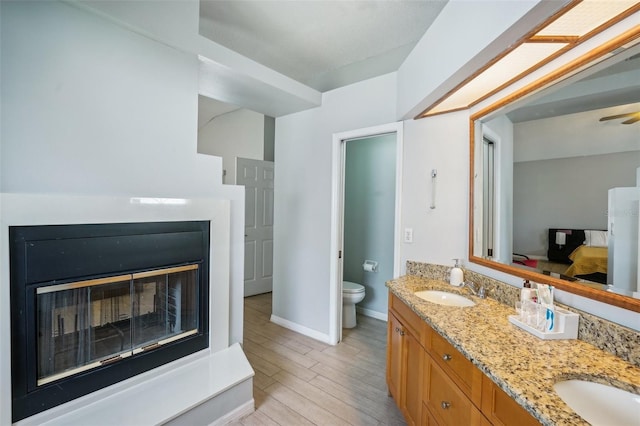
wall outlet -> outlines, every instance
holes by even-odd
[[[405,228],[404,233],[404,242],[407,243],[412,243],[413,241],[413,229],[411,228]]]

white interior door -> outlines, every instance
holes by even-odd
[[[245,236],[244,293],[245,297],[272,291],[273,275],[273,238],[274,162],[237,158],[236,163],[236,184],[245,186]]]

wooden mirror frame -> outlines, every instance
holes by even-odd
[[[529,84],[506,97],[475,113],[470,116],[470,154],[469,197],[469,258],[470,262],[536,282],[551,284],[558,289],[635,312],[640,312],[640,299],[630,297],[611,292],[596,289],[532,271],[478,257],[473,254],[474,206],[475,121],[505,106],[534,92],[550,86],[562,78],[576,72],[582,67],[627,44],[640,38],[640,27],[636,26],[631,30],[609,41],[588,53],[574,60],[545,76]]]

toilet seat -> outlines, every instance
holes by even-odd
[[[347,281],[343,281],[343,293],[354,294],[361,293],[365,291],[365,287],[359,284]]]

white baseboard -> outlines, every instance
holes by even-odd
[[[362,315],[370,317],[387,322],[388,320],[388,313],[383,313],[364,308],[363,308],[356,306],[356,311]]]
[[[271,315],[270,320],[274,323],[281,326],[304,335],[327,344],[332,344],[330,339],[328,335],[306,327],[301,325],[284,319],[274,315]]]

